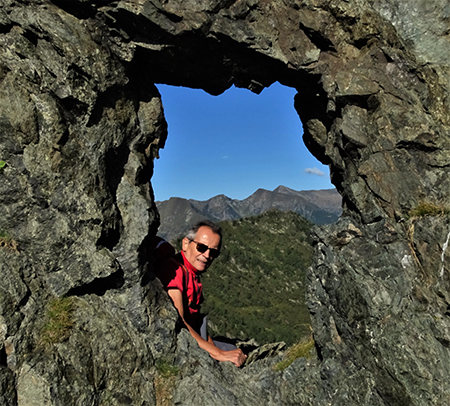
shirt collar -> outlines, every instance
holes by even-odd
[[[183,251],[181,251],[181,254],[183,258],[183,261],[187,269],[195,275],[198,276],[201,274],[200,271],[199,271],[195,268],[194,267],[187,259]]]

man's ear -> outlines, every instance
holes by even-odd
[[[187,248],[190,241],[188,238],[184,237],[182,241],[182,251],[186,251]]]

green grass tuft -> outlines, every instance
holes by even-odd
[[[432,203],[426,202],[421,202],[418,206],[408,212],[409,216],[412,217],[421,218],[429,216],[445,216],[450,214],[450,209],[445,207],[441,205],[436,205]]]
[[[4,230],[0,230],[0,248],[4,248],[17,252],[18,250],[18,245],[16,241],[12,238],[8,232]]]
[[[10,235],[7,231],[0,229],[0,239],[2,239],[6,241],[7,241],[11,240],[11,236]]]
[[[166,378],[174,377],[174,376],[178,375],[179,371],[178,367],[166,361],[161,360],[156,364],[156,368],[159,373],[161,377]]]
[[[301,358],[311,358],[313,355],[313,351],[315,343],[311,334],[308,338],[302,340],[298,343],[289,348],[285,356],[286,359],[274,365],[273,368],[276,371],[282,371],[291,365],[296,359]]]
[[[6,165],[6,162],[1,160],[0,160],[0,173],[1,173]]]
[[[75,299],[72,297],[62,297],[50,301],[47,308],[47,321],[41,332],[41,341],[46,344],[54,344],[63,341],[69,337],[72,328],[74,324],[74,318],[73,314],[75,309]]]
[[[166,360],[159,360],[156,365],[157,372],[154,377],[154,382],[156,405],[159,406],[173,406],[173,395],[175,387],[176,378],[180,371],[178,367],[174,365],[170,362]]]

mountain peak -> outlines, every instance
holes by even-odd
[[[278,193],[287,194],[298,193],[298,192],[285,186],[281,185],[274,189],[273,193],[274,192]]]
[[[341,206],[341,197],[335,189],[310,191],[297,191],[280,185],[273,191],[260,188],[244,200],[238,200],[232,199],[223,194],[215,196],[206,201],[180,199],[175,201],[171,199],[158,204],[158,208],[161,218],[161,225],[159,229],[159,235],[170,241],[183,234],[189,227],[201,218],[206,218],[214,221],[238,219],[261,214],[271,209],[277,209],[284,212],[291,211],[296,213],[316,224],[325,224],[335,222],[339,217],[342,211]]]

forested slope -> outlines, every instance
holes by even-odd
[[[205,296],[204,310],[209,313],[211,335],[227,335],[244,339],[253,337],[260,344],[268,342],[282,341],[291,344],[310,331],[309,324],[309,315],[305,303],[305,272],[312,260],[312,251],[309,239],[309,235],[312,224],[296,213],[271,210],[261,215],[238,220],[221,222],[224,236],[224,243],[221,255],[202,278]]]

